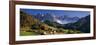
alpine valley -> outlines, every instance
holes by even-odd
[[[43,35],[58,34],[70,34],[85,33],[90,33],[90,15],[88,15],[84,17],[80,18],[76,16],[72,17],[71,17],[67,15],[61,15],[59,16],[52,13],[44,13],[40,14],[40,13],[33,15],[35,14],[31,15],[23,11],[20,11],[20,34],[21,36],[32,35]]]

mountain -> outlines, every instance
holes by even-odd
[[[53,21],[53,16],[49,13],[42,14],[38,13],[40,14],[34,15],[33,16],[43,22],[44,21],[46,20]]]
[[[87,16],[80,19],[76,22],[74,23],[70,23],[65,25],[64,28],[69,29],[73,29],[80,30],[82,32],[86,33],[90,33],[90,15]]]
[[[69,17],[66,15],[60,15],[62,16],[55,15],[51,13],[44,13],[46,14],[41,14],[33,15],[34,17],[38,19],[42,22],[45,22],[43,21],[48,20],[52,22],[56,22],[60,24],[62,24],[73,23],[79,20],[79,17]]]

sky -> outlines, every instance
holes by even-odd
[[[70,17],[77,17],[81,18],[89,15],[91,13],[88,11],[79,11],[67,10],[50,10],[38,9],[19,9],[22,11],[28,14],[33,15],[39,14],[52,13],[54,15],[61,16],[62,15],[66,15]]]

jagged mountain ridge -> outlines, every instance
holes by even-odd
[[[43,22],[46,20],[48,20],[52,22],[56,22],[60,24],[62,24],[73,23],[79,20],[79,17],[69,17],[66,15],[58,16],[53,14],[47,13],[45,14],[41,14],[33,15],[33,16]]]

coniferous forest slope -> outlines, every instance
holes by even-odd
[[[32,35],[44,35],[57,34],[71,34],[84,33],[89,33],[90,31],[90,15],[89,15],[78,20],[77,22],[65,24],[60,24],[51,20],[45,20],[45,18],[42,22],[40,19],[42,19],[37,17],[37,16],[30,15],[22,11],[20,11],[20,34],[21,36]],[[75,18],[73,19],[77,19],[79,18]],[[48,16],[48,18],[49,18],[49,17]],[[50,16],[50,18],[51,18],[51,17]],[[60,18],[59,17],[59,19],[60,19]],[[72,18],[71,17],[71,19],[72,19]]]

